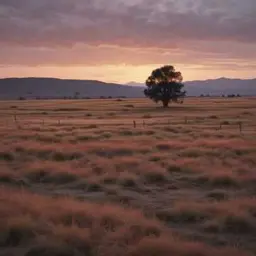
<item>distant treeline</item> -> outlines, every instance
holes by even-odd
[[[216,97],[231,98],[237,98],[242,96],[239,94],[232,94],[224,95],[224,94],[220,96],[213,95],[215,96],[207,94],[206,95],[202,94],[201,93],[200,97]]]
[[[62,97],[35,97],[33,98],[29,97],[30,98],[23,97],[19,97],[18,100],[77,100],[82,99],[86,100],[93,99],[124,99],[128,97],[124,96],[114,97],[110,96],[106,97],[105,96],[95,97],[88,97],[70,96],[66,96]],[[231,98],[236,98],[243,97],[239,94],[219,95],[220,96],[205,94],[201,94],[200,97],[205,97],[205,98],[210,97],[214,97]],[[187,96],[188,98],[193,97],[197,97],[195,96]]]
[[[124,99],[128,97],[124,96],[114,97],[110,96],[106,97],[105,96],[95,97],[82,97],[74,96],[76,97],[69,96],[65,96],[63,97],[33,97],[35,98],[28,97],[30,98],[23,97],[19,97],[18,100],[32,100],[30,99],[35,100],[72,100],[87,99],[85,100],[94,99]]]

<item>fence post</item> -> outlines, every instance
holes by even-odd
[[[136,121],[134,119],[133,124],[134,128],[136,128]]]
[[[238,123],[239,127],[240,133],[242,133],[242,122],[241,121]]]
[[[16,124],[17,122],[17,117],[15,112],[14,114],[14,120]]]
[[[14,121],[18,129],[21,129],[21,127],[18,122],[16,113],[14,113]]]
[[[144,119],[143,121],[143,127],[145,127],[145,124],[146,126]]]

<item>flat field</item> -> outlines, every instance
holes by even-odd
[[[0,158],[0,255],[19,256],[71,256],[76,255],[103,256],[213,256],[218,255],[229,256],[256,255],[256,98],[187,98],[183,105],[172,105],[166,110],[146,99],[71,100],[55,101],[0,101],[0,133],[1,139]]]

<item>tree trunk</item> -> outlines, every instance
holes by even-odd
[[[164,99],[166,100],[162,100],[163,106],[165,108],[167,108],[169,104],[170,100],[168,99]]]

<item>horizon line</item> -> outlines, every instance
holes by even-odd
[[[11,77],[0,77],[0,80],[15,79],[49,79],[62,80],[81,81],[91,81],[105,83],[114,84],[127,85],[134,86],[131,84],[136,84],[141,85],[145,84],[144,82],[132,81],[124,82],[124,83],[116,81],[109,81],[109,82],[101,80],[93,79],[88,79],[70,78],[51,77],[44,76],[46,77],[36,76],[13,77],[15,76]],[[255,80],[256,78],[242,78],[222,77],[218,77],[216,78],[202,79],[188,80],[183,81],[183,83],[200,81],[204,81],[221,80]]]

